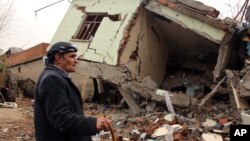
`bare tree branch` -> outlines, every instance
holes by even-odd
[[[14,0],[10,0],[12,1],[7,1],[7,3],[3,3],[1,0],[0,5],[0,10],[1,8],[0,13],[0,33],[3,37],[4,31],[5,33],[8,29],[9,25],[11,21],[12,15],[12,11]]]

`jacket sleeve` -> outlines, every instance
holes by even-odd
[[[49,124],[56,130],[60,132],[64,132],[66,133],[78,135],[87,136],[93,135],[97,133],[96,124],[96,118],[94,117],[87,117],[82,114],[76,113],[70,110],[70,100],[67,95],[68,90],[66,84],[62,82],[62,80],[55,76],[48,76],[50,77],[46,77],[40,85],[40,98],[43,105],[43,108],[48,120]]]

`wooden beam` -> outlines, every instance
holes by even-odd
[[[226,75],[214,88],[209,94],[206,94],[208,95],[204,98],[202,100],[199,105],[199,107],[202,107],[212,96],[216,93],[217,89],[226,78]]]

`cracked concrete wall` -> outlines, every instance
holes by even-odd
[[[131,74],[125,66],[114,66],[102,63],[91,62],[80,60],[78,64],[77,65],[77,72],[70,74],[73,82],[74,82],[79,90],[80,90],[83,100],[87,99],[93,95],[94,91],[94,85],[93,78],[102,79],[110,82],[114,84],[119,85],[123,83],[125,83],[132,80]]]
[[[88,49],[84,52],[84,56],[83,59],[99,62],[104,62],[108,64],[115,65],[117,64],[118,52],[119,45],[120,43],[120,39],[121,39],[123,35],[122,32],[126,24],[124,23],[128,23],[128,19],[124,17],[125,18],[124,21],[115,21],[117,22],[112,21],[108,18],[104,17],[104,18],[101,23],[101,24],[98,29],[93,40]],[[112,28],[110,27],[111,25],[112,27]]]
[[[77,72],[71,76],[76,78],[79,76],[84,76],[92,78],[100,78],[108,81],[115,84],[118,84],[126,82],[127,80],[131,80],[131,75],[128,70],[125,66],[113,66],[106,64],[102,63],[98,63],[83,61],[77,65]],[[113,73],[110,73],[111,72]]]
[[[132,73],[133,77],[139,76],[142,78],[149,76],[159,85],[162,81],[165,75],[166,65],[168,53],[168,45],[164,41],[164,35],[162,31],[155,22],[154,15],[150,12],[148,12],[145,8],[138,12],[139,15],[130,33],[130,37],[125,48],[124,48],[120,57],[120,64],[126,65]]]
[[[169,49],[168,45],[164,40],[164,36],[165,36],[161,28],[157,28],[160,26],[155,23],[155,19],[154,15],[146,10],[145,11],[145,32],[144,37],[141,42],[145,42],[145,45],[140,47],[139,50],[139,55],[141,59],[140,74],[142,77],[151,76],[152,79],[159,85],[162,81],[164,78],[166,70],[167,58],[169,52],[168,48]]]
[[[122,83],[124,81],[131,78],[127,74],[128,71],[127,68],[114,67],[117,63],[119,46],[124,34],[124,30],[137,8],[140,4],[141,0],[128,0],[124,1],[116,0],[106,0],[102,1],[96,0],[74,0],[65,15],[53,37],[50,43],[51,45],[59,41],[63,41],[70,42],[77,46],[78,50],[77,54],[80,60],[78,64],[79,68],[77,73],[72,74],[72,79],[81,91],[82,91],[83,98],[87,90],[89,94],[93,92],[93,88],[87,89],[87,85],[91,87],[91,78],[96,78],[101,76],[104,79],[116,84]],[[94,13],[98,13],[98,12],[110,14],[121,14],[121,21],[111,21],[109,18],[105,17],[99,27],[97,31],[93,40],[91,41],[77,40],[72,38],[76,33],[78,31],[81,24],[84,19],[85,12]],[[92,63],[85,61],[87,60],[92,61],[96,63]],[[102,64],[97,63],[99,62]]]
[[[67,11],[62,20],[54,35],[53,36],[52,40],[50,41],[50,45],[52,45],[57,42],[60,41],[64,41],[68,42],[71,41],[72,37],[75,33],[80,23],[81,23],[83,14],[82,11],[78,10],[77,10],[75,5],[79,4],[82,1],[74,1],[70,6]],[[86,50],[88,43],[86,43],[82,41],[81,46],[78,46],[78,49],[81,50]],[[89,4],[93,2],[88,1],[85,2]],[[48,50],[50,47],[50,46],[46,49]],[[78,41],[77,43],[79,43]]]
[[[125,27],[129,22],[133,14],[136,9],[140,4],[141,0],[125,0],[127,1],[109,0],[102,1],[96,0],[77,0],[73,1],[51,41],[51,45],[58,41],[69,41],[74,44],[78,46],[78,54],[79,58],[92,61],[106,63],[112,65],[116,65],[118,57],[118,52],[120,45],[121,40],[123,36],[123,32]],[[72,39],[72,35],[73,37],[79,29],[83,19],[86,12],[89,13],[100,13],[117,14],[121,14],[121,21],[112,21],[107,17],[104,18],[99,27],[97,31],[93,40],[91,41],[87,41]]]

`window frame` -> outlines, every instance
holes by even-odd
[[[82,22],[79,25],[79,27],[76,33],[75,34],[74,39],[79,40],[90,41],[92,41],[90,40],[94,37],[104,17],[106,17],[109,15],[106,13],[86,13],[83,18]],[[91,39],[91,34],[92,36],[92,38]]]

